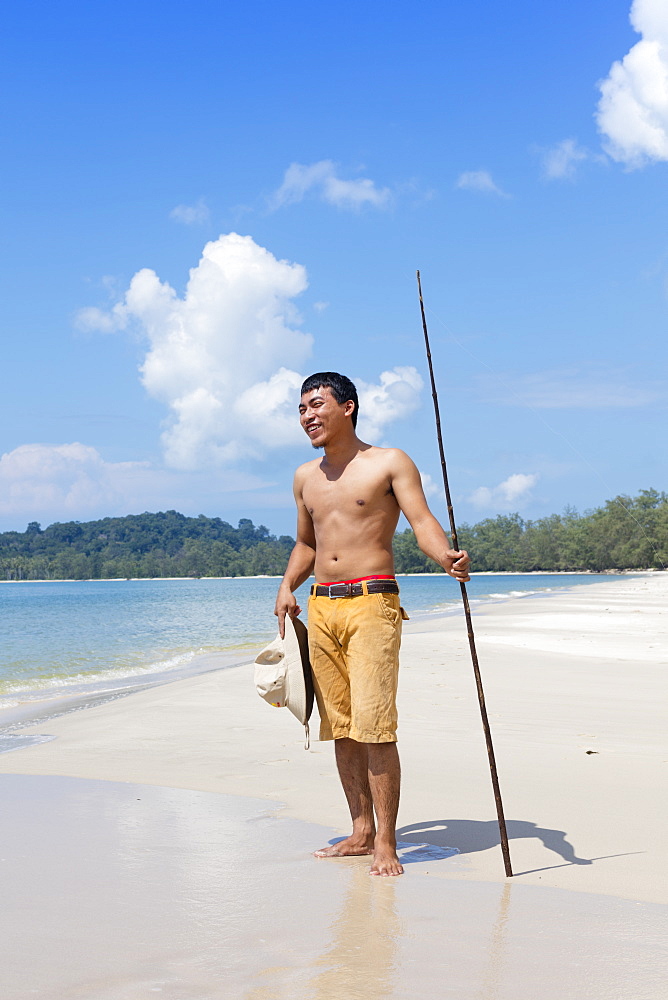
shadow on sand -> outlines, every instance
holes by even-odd
[[[458,854],[463,856],[500,846],[499,826],[496,820],[482,821],[455,819],[442,819],[410,824],[397,829],[397,848],[402,864],[421,863],[444,859]],[[591,865],[596,861],[644,852],[633,852],[590,858],[579,858],[563,831],[540,827],[535,823],[529,821],[507,820],[506,825],[509,841],[531,838],[540,839],[545,847],[563,859],[563,863],[525,871],[514,871],[515,876],[524,875],[570,865]],[[333,844],[346,838],[337,836],[328,842]]]
[[[455,849],[462,855],[470,854],[490,849],[500,844],[499,829],[496,820],[480,821],[457,819],[442,819],[407,825],[397,830],[397,834],[402,840],[430,844],[442,849]],[[566,864],[589,865],[596,859],[587,859],[578,857],[563,831],[540,827],[535,823],[527,821],[507,820],[506,825],[509,840],[528,838],[539,838],[545,847],[561,857]]]

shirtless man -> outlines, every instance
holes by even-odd
[[[338,771],[352,817],[352,835],[334,845],[315,852],[317,858],[373,855],[371,875],[396,876],[404,872],[396,853],[396,824],[400,785],[400,766],[396,743],[396,692],[402,616],[393,564],[392,540],[402,511],[413,529],[420,549],[458,581],[468,581],[469,554],[453,550],[441,526],[428,509],[417,468],[404,451],[367,445],[356,436],[358,397],[352,381],[336,373],[324,372],[308,377],[301,388],[300,421],[314,448],[324,448],[324,456],[301,465],[294,476],[294,494],[298,510],[297,539],[277,596],[275,610],[283,636],[286,613],[292,617],[301,614],[293,592],[314,572],[317,583],[309,600],[309,646],[321,723],[320,740],[334,739]]]

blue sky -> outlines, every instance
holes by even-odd
[[[668,312],[668,10],[665,0],[597,0],[571,9],[560,3],[490,3],[285,5],[163,2],[28,3],[5,14],[0,72],[5,96],[3,391],[0,397],[0,529],[169,508],[237,520],[247,516],[278,533],[293,532],[292,470],[313,453],[296,422],[299,378],[316,370],[337,369],[360,381],[366,438],[406,449],[419,465],[435,513],[445,516],[415,282],[421,270],[457,518],[469,522],[511,510],[533,519],[573,505],[582,511],[622,492],[665,487],[666,323]]]

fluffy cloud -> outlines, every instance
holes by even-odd
[[[574,139],[569,138],[562,141],[550,149],[544,151],[542,157],[543,173],[547,179],[572,179],[575,175],[577,163],[589,159],[589,153],[584,149],[578,146]]]
[[[519,502],[524,502],[529,499],[530,492],[539,477],[534,474],[515,473],[496,486],[492,487],[481,486],[474,491],[470,498],[470,502],[478,508],[495,509],[509,509]]]
[[[373,181],[367,178],[344,180],[338,176],[336,164],[330,160],[322,160],[310,165],[292,163],[285,173],[282,185],[273,195],[270,202],[272,208],[276,209],[284,205],[302,201],[309,192],[314,192],[324,201],[340,208],[358,210],[367,204],[377,208],[386,208],[391,200],[390,188],[378,188]]]
[[[305,376],[286,368],[281,368],[266,381],[256,383],[242,393],[235,401],[234,408],[240,422],[244,422],[257,439],[266,442],[269,434],[270,439],[269,443],[275,446],[298,444],[304,440],[304,433],[299,423],[297,406],[300,388]]]
[[[192,269],[183,297],[148,268],[136,273],[123,299],[106,312],[96,309],[81,310],[78,323],[110,330],[136,326],[149,344],[140,372],[148,393],[168,406],[169,420],[162,439],[168,466],[195,471],[262,457],[270,449],[302,443],[304,436],[297,419],[297,398],[303,377],[301,367],[312,351],[312,337],[298,329],[300,318],[293,301],[307,286],[306,270],[301,265],[280,261],[250,238],[231,233],[207,244],[198,265]],[[360,431],[369,441],[378,441],[386,424],[410,414],[418,406],[422,381],[415,368],[397,368],[381,373],[379,384],[358,383],[361,406]]]
[[[629,15],[634,29],[643,37],[630,50],[622,60],[613,63],[608,76],[600,85],[601,96],[596,115],[598,126],[603,135],[606,152],[614,159],[634,169],[648,162],[668,160],[668,7],[665,0],[634,0]]]
[[[478,383],[482,397],[488,401],[509,405],[521,405],[539,409],[573,409],[633,408],[649,405],[665,397],[665,387],[658,382],[643,381],[640,385],[634,383],[627,372],[602,370],[592,366],[588,368],[567,368],[522,375],[514,374],[478,377]]]
[[[276,493],[267,493],[267,488],[276,485],[243,472],[208,473],[186,474],[154,467],[148,462],[106,462],[94,447],[75,442],[64,444],[26,444],[0,456],[0,518],[8,518],[5,531],[13,529],[18,518],[34,518],[49,522],[90,517],[120,515],[145,509],[168,509],[174,507],[195,514],[207,505],[214,510],[222,493],[247,494],[256,505],[276,502]]]
[[[111,333],[126,328],[128,319],[127,312],[123,303],[118,303],[106,311],[97,307],[85,307],[77,311],[74,321],[77,328],[84,331],[94,331],[106,333]]]
[[[26,444],[0,457],[0,513],[31,513],[54,509],[71,516],[94,508],[100,504],[121,499],[131,486],[147,469],[147,463],[134,462],[106,463],[95,448],[76,442],[60,445]]]
[[[473,190],[488,194],[494,194],[506,198],[511,197],[497,186],[489,172],[484,170],[476,171],[465,172],[460,175],[456,183],[456,187],[460,189]]]
[[[178,204],[170,213],[170,218],[186,225],[194,225],[203,224],[209,221],[210,214],[208,207],[202,198],[193,205]]]
[[[397,367],[389,371],[381,372],[379,384],[369,384],[357,378],[356,383],[360,407],[358,429],[359,437],[371,443],[379,441],[387,424],[410,415],[419,407],[423,381],[420,375],[414,367]]]
[[[301,319],[292,301],[308,286],[304,267],[279,260],[249,238],[231,233],[205,245],[199,264],[191,270],[183,297],[148,268],[136,273],[122,301],[107,313],[99,313],[104,328],[136,325],[150,344],[140,371],[143,383],[149,394],[167,405],[171,416],[163,437],[167,463],[175,468],[194,469],[237,459],[242,453],[259,454],[263,448],[277,443],[274,434],[276,412],[265,405],[260,418],[258,408],[263,381],[290,365],[300,365],[311,353],[312,338],[297,328]],[[99,311],[87,310],[79,318],[86,322],[96,319]],[[281,394],[272,382],[274,404],[281,410]]]

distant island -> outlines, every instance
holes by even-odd
[[[263,525],[256,527],[250,519],[241,519],[236,528],[219,518],[188,517],[174,510],[81,522],[54,523],[43,530],[38,522],[29,523],[25,532],[0,532],[0,580],[38,580],[185,577],[226,577],[282,574],[295,541],[290,535],[274,536]],[[634,497],[621,495],[582,515],[571,509],[534,521],[524,521],[517,512],[459,526],[459,544],[471,553],[476,571],[596,571],[651,568],[664,569],[668,566],[668,494],[648,488]],[[420,552],[411,528],[394,535],[395,566],[398,573],[441,572],[440,568]]]
[[[38,522],[30,522],[25,533],[9,532],[0,534],[0,578],[13,580],[30,579],[86,579],[274,575],[283,572],[295,540],[289,536],[274,537],[265,526],[255,527],[250,519],[241,519],[236,529],[220,518],[188,517],[174,510],[106,518],[96,521],[55,523],[43,530]]]

